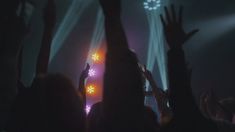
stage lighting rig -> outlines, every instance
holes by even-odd
[[[161,0],[145,0],[143,3],[145,9],[150,11],[157,10],[161,5]]]

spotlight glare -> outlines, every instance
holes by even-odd
[[[86,92],[87,90],[87,94],[90,94],[91,95],[95,93],[95,86],[93,85],[88,85]]]
[[[89,74],[90,77],[94,77],[96,75],[96,71],[94,69],[90,69],[88,74]]]
[[[100,56],[96,53],[92,55],[92,59],[95,63],[96,62],[100,61]]]
[[[86,105],[85,112],[86,110],[86,114],[90,114],[89,113],[91,109],[91,106],[90,105]]]

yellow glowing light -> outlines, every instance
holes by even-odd
[[[99,54],[96,53],[92,55],[92,60],[96,62],[101,60],[100,59],[100,58]]]
[[[87,93],[90,94],[94,94],[95,92],[95,86],[93,85],[88,85],[87,89]]]

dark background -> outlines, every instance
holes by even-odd
[[[235,72],[234,68],[235,66],[235,44],[234,46],[235,38],[235,1],[229,0],[177,0],[168,2],[184,6],[184,23],[187,31],[194,28],[199,28],[200,32],[187,42],[185,46],[186,56],[189,63],[189,67],[192,68],[192,86],[197,100],[203,90],[210,88],[214,89],[217,96],[221,98],[231,96],[235,96],[234,84],[235,80],[234,76]],[[90,41],[95,24],[98,2],[94,0],[91,5],[87,7],[81,17],[56,55],[53,59],[50,65],[50,72],[62,72],[71,78],[77,86],[79,75],[85,64]],[[137,53],[141,62],[146,63],[149,29],[145,12],[142,4],[143,0],[123,0],[123,21],[130,45]],[[41,40],[43,27],[42,20],[42,10],[45,5],[45,0],[33,0],[36,9],[33,15],[31,27],[31,33],[26,38],[24,42],[25,46],[24,53],[23,80],[25,84],[30,85],[31,82],[34,75],[35,64]],[[71,3],[69,0],[56,0],[57,10],[57,27],[59,26],[63,18]],[[159,73],[154,73],[155,78],[159,78]],[[163,1],[163,6],[170,5],[165,1]]]
[[[194,28],[199,28],[201,31],[185,44],[186,57],[190,68],[192,68],[192,85],[193,91],[198,102],[201,93],[207,89],[212,88],[217,96],[220,98],[235,96],[234,84],[235,80],[234,76],[235,74],[235,51],[235,1],[231,0],[167,0],[169,1],[162,0],[162,6],[166,6],[173,2],[177,6],[182,5],[185,7],[184,14],[184,22],[187,32]],[[84,68],[95,23],[98,6],[98,0],[93,0],[93,2],[87,7],[58,52],[50,63],[49,70],[51,72],[60,72],[70,77],[73,81],[75,85],[78,85],[78,80],[81,70]],[[137,53],[141,63],[145,64],[147,59],[147,54],[149,34],[149,27],[145,11],[142,4],[144,0],[123,0],[123,22],[128,38],[129,44]],[[22,80],[25,85],[29,86],[33,80],[37,55],[40,47],[43,29],[43,24],[42,13],[46,3],[46,0],[32,0],[36,9],[33,14],[29,33],[25,38],[23,42],[24,46],[23,59],[23,71]],[[72,2],[72,0],[55,0],[57,9],[57,23],[55,31],[56,32]],[[16,71],[7,71],[15,68],[11,67],[6,70],[2,69],[3,75],[13,76]],[[159,74],[156,66],[153,74],[160,85]],[[1,6],[1,15],[8,11],[5,7],[3,0],[0,6]],[[1,117],[5,116],[6,108],[1,107]],[[1,93],[4,97],[9,98],[7,93]],[[16,82],[10,81],[12,87]],[[7,62],[13,63],[11,59]],[[158,13],[163,13],[160,9]],[[4,119],[2,117],[1,126]]]

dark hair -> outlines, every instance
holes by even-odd
[[[62,131],[75,132],[79,131],[83,132],[85,128],[85,122],[84,124],[85,114],[82,105],[81,99],[77,95],[75,88],[70,79],[69,79],[63,75],[59,74],[53,74],[37,77],[34,80],[32,86],[23,92],[21,94],[17,100],[13,115],[9,125],[8,130],[22,131],[26,132],[35,131],[46,131],[44,130],[53,131]]]
[[[85,113],[82,107],[82,102],[78,95],[77,94],[76,90],[71,80],[63,75],[59,74],[50,74],[52,75],[48,75],[43,79],[42,86],[42,90],[45,91],[45,101],[47,117],[49,123],[51,127],[52,131],[60,130],[61,131],[80,131],[85,129],[84,127],[84,123]]]

